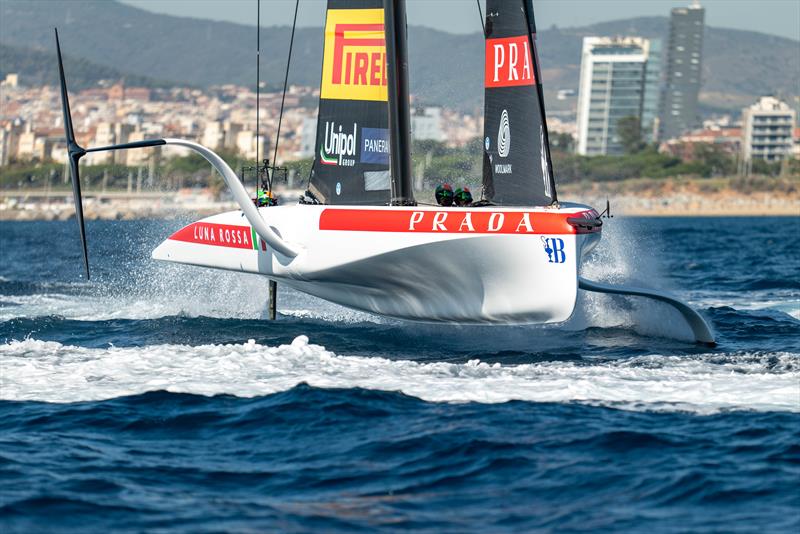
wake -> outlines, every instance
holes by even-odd
[[[736,410],[800,412],[800,354],[784,352],[772,353],[704,354],[681,357],[654,355],[598,362],[553,361],[510,366],[473,360],[466,363],[425,363],[381,358],[337,355],[299,335],[291,344],[269,347],[250,342],[230,345],[156,345],[144,347],[92,349],[30,339],[0,346],[3,371],[0,381],[0,396],[3,400],[59,402],[97,401],[158,390],[209,396],[223,394],[245,397],[263,396],[285,391],[302,383],[321,388],[359,388],[399,392],[430,402],[468,403],[501,403],[515,400],[533,402],[575,402],[639,411],[683,411],[705,414]]]

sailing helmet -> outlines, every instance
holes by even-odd
[[[454,198],[455,205],[460,206],[467,206],[472,203],[473,199],[471,192],[469,188],[465,186],[466,187],[456,189],[455,193]]]
[[[452,205],[454,196],[453,190],[451,185],[447,183],[438,185],[435,191],[435,197],[438,204],[442,206],[448,206]]]

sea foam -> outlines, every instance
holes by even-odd
[[[228,394],[243,397],[262,396],[284,391],[302,383],[321,388],[361,388],[399,392],[431,402],[465,402],[496,403],[517,400],[533,402],[576,402],[635,410],[658,411],[687,411],[705,415],[725,410],[800,411],[800,355],[791,353],[704,354],[678,357],[653,355],[598,362],[545,362],[510,366],[473,360],[466,363],[426,363],[370,357],[337,355],[299,335],[291,344],[269,347],[252,342],[227,345],[158,345],[130,348],[85,348],[32,339],[0,345],[3,372],[0,378],[0,396],[3,400],[61,402],[94,401],[158,390],[204,395]]]

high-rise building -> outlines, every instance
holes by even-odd
[[[793,137],[796,119],[796,112],[787,104],[773,97],[762,97],[756,104],[743,109],[741,154],[741,159],[744,171],[748,172],[752,164],[753,159],[762,159],[770,162],[779,161],[792,156],[793,152]]]
[[[586,155],[622,154],[624,150],[617,129],[619,119],[634,117],[639,120],[643,141],[652,141],[658,101],[660,42],[637,37],[585,37],[583,41],[577,116],[578,138],[576,149],[579,154]]]
[[[661,99],[661,105],[659,131],[659,139],[663,140],[672,139],[693,128],[698,124],[697,109],[698,96],[701,85],[702,65],[702,54],[705,10],[700,5],[699,1],[695,0],[689,8],[675,8],[671,12],[664,92]]]
[[[300,149],[297,156],[301,158],[311,158],[315,156],[315,150],[317,121],[316,117],[304,117],[301,128],[301,134]]]
[[[415,109],[411,116],[411,133],[414,140],[424,140],[443,141],[445,138],[442,128],[442,110],[438,107],[427,107],[423,109]]]
[[[644,85],[642,101],[642,107],[641,124],[643,140],[648,143],[654,143],[658,138],[658,134],[659,120],[658,120],[661,91],[661,57],[662,53],[661,40],[657,39],[649,39],[649,48],[644,77]]]

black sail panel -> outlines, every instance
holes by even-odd
[[[535,51],[535,31],[531,0],[487,0],[485,30],[485,88],[483,197],[488,201],[500,205],[520,205],[527,206],[550,205],[556,200],[543,106],[537,55]]]
[[[314,169],[308,189],[318,200],[326,204],[363,204],[383,205],[389,202],[391,194],[388,117],[388,99],[384,26],[384,13],[382,0],[329,0],[326,13],[325,36]]]

